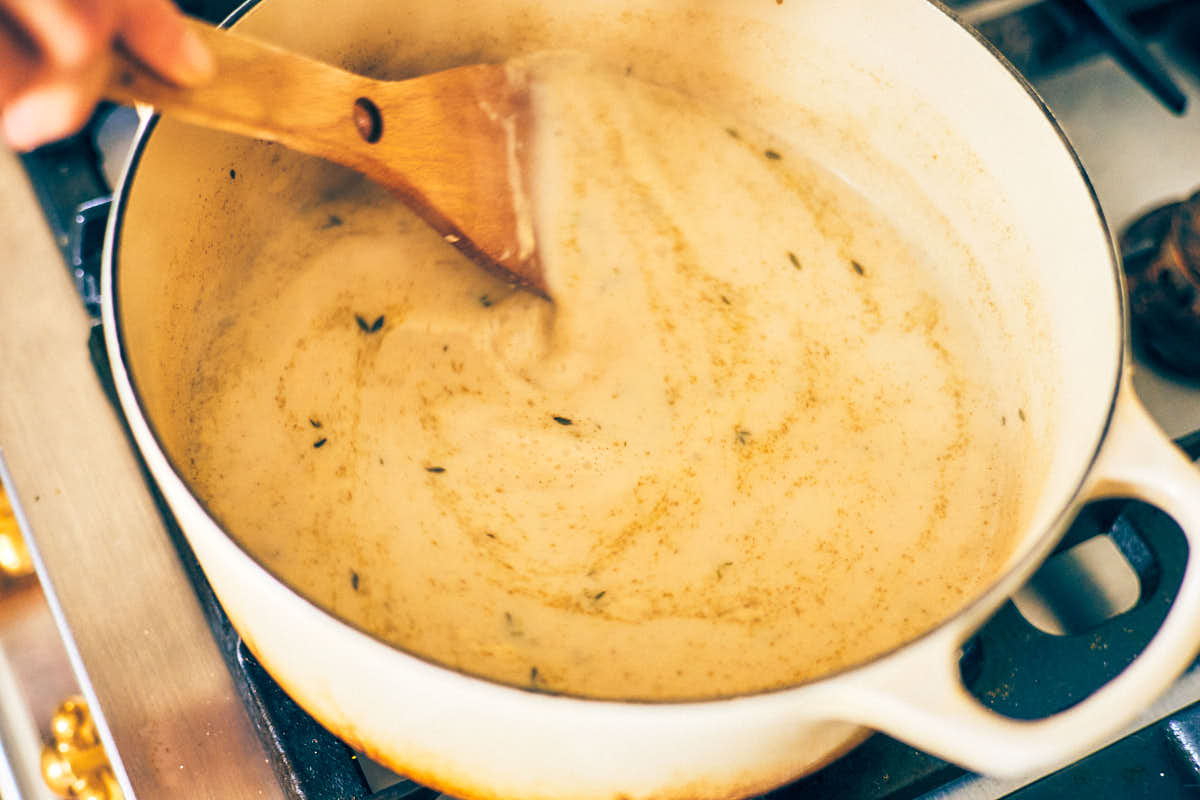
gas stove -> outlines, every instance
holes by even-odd
[[[81,690],[95,715],[96,738],[111,756],[109,796],[386,800],[439,797],[439,793],[387,772],[328,734],[287,697],[250,655],[230,625],[169,514],[136,461],[105,395],[107,368],[97,326],[100,247],[109,200],[138,121],[134,111],[105,105],[82,135],[22,157],[24,167],[59,251],[42,248],[40,269],[48,273],[65,260],[79,298],[58,290],[24,317],[51,331],[44,358],[34,332],[0,339],[0,363],[6,376],[30,374],[30,383],[78,392],[65,406],[69,424],[38,428],[38,403],[1,405],[0,470],[41,579],[0,582],[0,797],[9,800],[52,797],[35,776],[31,738],[48,735],[48,697],[61,687]],[[1156,206],[1188,196],[1200,186],[1200,110],[1183,108],[1200,95],[1200,2],[961,0],[949,5],[1019,67],[1046,101],[1079,153],[1115,235]],[[1046,566],[964,649],[961,665],[966,683],[985,704],[1016,718],[1036,718],[1069,706],[1120,671],[1140,651],[1170,604],[1187,553],[1174,522],[1144,505],[1107,502],[1088,507]],[[879,734],[824,770],[768,795],[776,800],[835,797],[853,800],[1090,796],[1098,798],[1185,797],[1200,783],[1200,668],[1196,667],[1102,751],[1052,773],[1009,782],[976,776]],[[1152,413],[1195,459],[1200,453],[1200,383],[1160,363],[1137,341],[1136,386]],[[181,2],[189,12],[218,22],[235,4],[221,0]],[[45,438],[45,452],[75,455],[72,467],[46,467],[30,438]],[[36,628],[56,641],[29,646]],[[12,279],[54,285],[59,275]]]

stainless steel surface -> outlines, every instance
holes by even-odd
[[[39,764],[43,730],[55,702],[76,690],[76,684],[44,596],[36,583],[26,582],[0,589],[0,796],[6,800],[57,800],[41,780]]]
[[[40,578],[66,640],[66,645],[109,752],[121,754],[115,767],[129,798],[283,798],[266,760],[146,486],[118,418],[104,396],[87,355],[88,322],[15,157],[0,152],[0,249],[5,253],[0,300],[0,377],[17,391],[0,391],[0,443],[11,477],[9,489],[34,552]]]

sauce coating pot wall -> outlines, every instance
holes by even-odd
[[[956,655],[962,642],[1038,566],[1082,500],[1114,494],[1138,495],[1168,510],[1193,537],[1200,535],[1200,479],[1148,419],[1127,385],[1119,272],[1096,202],[1071,152],[1037,101],[978,40],[925,0],[887,3],[744,0],[542,3],[527,0],[397,4],[363,0],[331,7],[308,0],[264,0],[245,13],[238,28],[355,70],[390,78],[550,48],[578,49],[746,116],[837,171],[933,254],[938,276],[996,312],[997,380],[1020,374],[1032,387],[1027,421],[1039,446],[1039,481],[1028,489],[1028,520],[1004,575],[937,629],[867,664],[791,689],[704,702],[623,703],[541,695],[472,678],[402,653],[336,619],[266,572],[224,533],[178,475],[170,459],[188,422],[190,386],[174,365],[216,355],[196,351],[225,320],[224,304],[249,278],[238,272],[303,199],[286,191],[299,180],[335,193],[347,178],[335,169],[268,146],[161,122],[145,132],[120,193],[105,252],[105,321],[118,391],[136,440],[234,624],[280,684],[330,729],[401,772],[464,797],[728,797],[757,793],[813,769],[852,745],[871,726],[984,773],[1018,773],[1072,758],[1134,714],[1189,664],[1200,636],[1200,577],[1191,561],[1172,614],[1144,654],[1114,682],[1069,712],[1035,723],[1010,722],[980,708],[959,683]],[[955,256],[945,230],[970,249]]]

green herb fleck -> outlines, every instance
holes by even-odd
[[[314,428],[319,429],[322,427],[322,423],[318,420],[314,418],[309,418],[310,425]]]
[[[339,226],[343,224],[343,220],[339,216],[330,214],[328,217],[326,223],[322,226],[326,229]]]
[[[325,445],[327,441],[327,437],[323,437],[313,443],[313,448],[316,449],[320,448]]]
[[[597,601],[603,598],[606,594],[606,590],[603,590],[592,596],[592,600]]]
[[[798,258],[794,252],[788,250],[787,255],[789,260],[793,266],[797,269],[801,269],[801,264]]]
[[[352,569],[350,573],[351,577],[351,583],[353,590],[358,591],[360,578],[359,574]]]
[[[573,424],[573,421],[569,418],[561,416],[554,416],[553,420],[559,424],[565,426],[569,426]]]
[[[747,430],[738,428],[735,431],[736,438],[739,444],[747,444],[751,437],[751,432]]]
[[[431,466],[425,468],[427,472],[437,474],[444,473],[446,468],[439,466]]]
[[[361,331],[369,334],[378,332],[382,327],[386,318],[381,315],[372,322],[368,322],[366,318],[359,314],[355,314],[355,319],[358,326]]]
[[[236,179],[236,172],[234,169],[230,169],[229,172],[229,176],[231,180]]]
[[[852,259],[851,261],[851,265],[854,271],[860,276],[865,275],[865,269],[862,264],[857,261]]]
[[[771,149],[764,150],[764,155],[767,159],[772,160],[779,160],[782,158],[781,154],[776,151]]]
[[[487,294],[479,296],[479,302],[483,307],[487,308],[492,306],[493,302]]]
[[[1019,419],[1023,422],[1025,422],[1027,418],[1025,413],[1023,409],[1019,409],[1018,412]]]

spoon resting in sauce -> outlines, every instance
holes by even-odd
[[[526,77],[506,65],[469,65],[402,81],[382,81],[364,77],[251,38],[194,21],[189,22],[215,55],[216,76],[206,85],[190,89],[172,85],[121,51],[103,94],[117,103],[151,105],[157,112],[190,123],[269,141],[352,168],[395,192],[444,238],[479,264],[522,287],[546,295],[546,287],[538,260],[525,179],[530,115]]]

